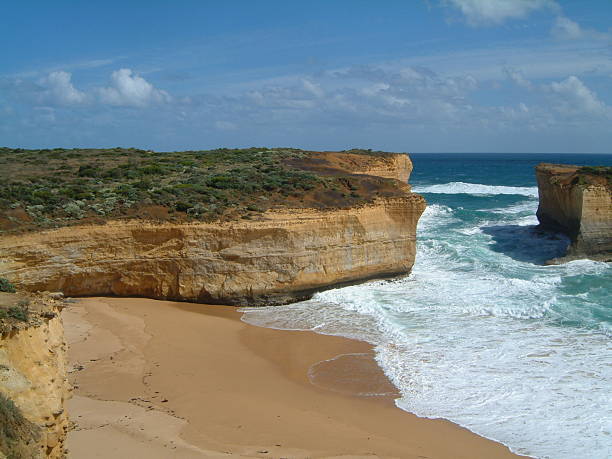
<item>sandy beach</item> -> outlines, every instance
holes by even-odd
[[[109,298],[85,298],[71,303],[63,313],[68,343],[72,385],[76,387],[67,408],[75,425],[67,441],[70,458],[150,458],[243,457],[298,458],[322,457],[481,458],[491,459],[517,457],[504,446],[476,435],[447,421],[421,419],[394,406],[395,390],[374,362],[371,347],[365,343],[307,332],[281,331],[256,327],[240,322],[240,314],[234,308],[141,299]]]

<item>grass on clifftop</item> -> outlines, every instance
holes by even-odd
[[[578,179],[578,183],[580,184],[601,183],[604,179],[608,187],[612,187],[612,167],[608,166],[582,166],[577,171]]]
[[[393,195],[397,190],[385,179],[341,173],[321,174],[294,165],[307,162],[313,152],[277,148],[219,149],[206,151],[157,152],[132,148],[94,149],[50,149],[34,150],[0,148],[0,232],[11,232],[58,227],[79,223],[99,223],[111,219],[139,218],[162,221],[209,221],[251,218],[262,211],[276,207],[345,207],[368,201],[379,195]],[[377,156],[385,153],[350,149],[350,153]]]

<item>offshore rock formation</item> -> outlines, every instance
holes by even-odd
[[[0,242],[0,273],[21,287],[31,291],[44,290],[61,291],[70,296],[99,295],[136,296],[197,302],[246,305],[281,304],[308,298],[316,291],[341,284],[409,273],[414,261],[416,224],[425,207],[424,198],[408,192],[404,197],[378,199],[373,203],[354,208],[330,210],[301,209],[266,212],[257,220],[220,223],[158,224],[139,222],[110,222],[105,225],[74,227],[2,238]]]
[[[542,163],[535,168],[539,191],[539,204],[537,215],[541,227],[568,234],[572,242],[565,257],[550,262],[562,262],[584,257],[604,261],[612,261],[612,196],[609,179],[609,168],[598,168],[548,164]]]
[[[3,312],[8,308],[15,308],[18,303],[29,303],[29,310],[27,320],[18,320],[4,319],[0,321],[0,393],[4,407],[8,406],[12,416],[0,421],[13,431],[14,438],[10,438],[10,444],[0,445],[0,457],[6,452],[8,457],[60,458],[65,456],[63,441],[69,424],[68,415],[64,410],[64,400],[68,398],[70,389],[66,377],[66,347],[62,323],[59,314],[63,303],[42,294],[33,296],[4,293],[0,293],[0,305]]]

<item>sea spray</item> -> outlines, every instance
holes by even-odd
[[[446,157],[453,171],[461,170],[466,182],[456,182],[441,166],[440,156],[414,157],[413,190],[424,193],[430,205],[419,222],[417,260],[410,277],[391,281],[380,281],[318,293],[312,300],[283,307],[246,310],[243,320],[261,326],[315,331],[361,339],[374,344],[377,361],[402,394],[396,405],[424,417],[447,418],[485,436],[505,443],[517,452],[543,458],[608,458],[612,450],[612,390],[611,306],[612,266],[583,259],[559,266],[544,266],[544,261],[563,251],[569,241],[562,235],[543,233],[536,228],[537,191],[532,168],[538,161],[571,162],[589,161],[588,157],[565,159],[505,155],[502,159],[475,155],[468,159]]]

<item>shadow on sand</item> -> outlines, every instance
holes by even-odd
[[[527,226],[515,225],[500,225],[496,226],[490,226],[482,228],[483,233],[491,236],[494,242],[490,247],[493,251],[504,254],[518,261],[541,265],[544,265],[546,261],[565,255],[570,242],[569,238],[562,233],[550,232],[542,229],[534,225]]]

